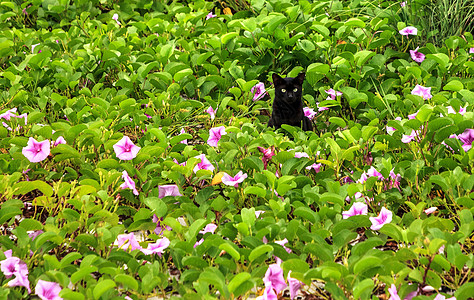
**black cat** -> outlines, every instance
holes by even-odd
[[[304,116],[303,107],[303,103],[301,99],[302,95],[302,85],[305,77],[305,73],[301,73],[295,78],[290,77],[284,78],[274,73],[272,77],[275,89],[275,96],[273,104],[273,110],[272,115],[267,125],[276,129],[280,128],[282,124],[286,124],[300,127],[305,131],[312,131],[313,129],[311,121],[308,117]]]

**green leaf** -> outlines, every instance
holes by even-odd
[[[265,245],[261,245],[252,250],[249,256],[249,258],[250,262],[254,261],[257,258],[265,254],[267,254],[273,251],[273,247],[270,245],[269,245],[263,244]]]
[[[266,194],[266,190],[261,187],[257,186],[247,186],[244,190],[244,194],[246,195],[251,194],[256,195],[262,198],[265,198]]]
[[[360,299],[362,294],[366,291],[372,291],[373,287],[374,289],[374,284],[373,279],[367,278],[363,280],[355,285],[353,289],[353,293],[354,299]]]
[[[240,253],[233,247],[237,247],[234,244],[228,241],[225,241],[219,245],[219,249],[224,251],[226,252],[233,257],[236,261],[240,260]]]
[[[446,54],[442,53],[437,53],[433,54],[428,54],[427,53],[426,58],[435,60],[441,67],[445,68],[446,66],[449,62],[449,58]]]
[[[443,90],[455,91],[459,91],[463,89],[464,87],[462,83],[460,81],[456,80],[453,80],[449,82],[443,87]]]
[[[316,224],[320,219],[318,213],[313,211],[309,208],[305,206],[301,206],[297,208],[296,208],[293,213],[295,217],[300,217],[304,220],[310,221],[311,223]]]
[[[37,189],[45,195],[45,196],[50,197],[53,195],[53,188],[45,182],[43,181],[36,180],[34,181],[22,181],[17,183],[13,185],[12,189],[14,190],[14,195],[20,195],[26,194],[36,189]]]
[[[330,123],[334,123],[335,124],[339,126],[337,127],[344,128],[345,128],[347,124],[346,123],[342,118],[338,117],[330,117],[329,120]]]
[[[365,26],[365,22],[357,18],[350,18],[343,24],[346,26],[355,27],[364,28]]]
[[[229,292],[233,294],[236,289],[243,283],[251,278],[251,274],[246,272],[239,272],[241,273],[236,274],[229,283],[228,286]]]
[[[112,288],[116,287],[116,283],[110,279],[105,279],[105,280],[98,282],[96,286],[94,287],[93,292],[94,299],[98,299],[107,291]]]
[[[75,284],[89,275],[90,277],[90,274],[97,271],[99,269],[95,266],[85,266],[83,267],[82,267],[77,271],[71,275],[71,283],[74,284]]]
[[[186,68],[186,69],[181,70],[176,73],[173,78],[174,80],[178,82],[180,81],[187,76],[192,75],[193,73],[193,72],[190,68]]]
[[[380,258],[373,256],[366,256],[357,261],[354,265],[354,273],[357,274],[364,272],[372,268],[379,267],[382,261]]]
[[[371,57],[375,56],[376,53],[372,51],[364,50],[360,51],[359,51],[354,55],[355,61],[356,63],[359,67],[365,64]]]
[[[20,226],[24,228],[24,229],[28,231],[35,230],[39,230],[43,229],[43,225],[38,221],[34,219],[25,219],[21,221]]]
[[[60,268],[62,269],[68,266],[74,261],[79,259],[83,257],[82,256],[80,253],[76,252],[70,252],[72,253],[68,253],[61,261],[60,264]]]
[[[222,44],[226,45],[229,41],[233,39],[239,35],[237,32],[231,32],[227,33],[221,36],[221,40]]]

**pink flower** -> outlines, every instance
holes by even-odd
[[[418,51],[419,47],[418,47],[414,50],[409,50],[411,57],[413,60],[419,63],[423,62],[425,58],[425,55],[423,53],[419,52]]]
[[[418,113],[418,111],[412,114],[408,115],[408,119],[411,120],[411,119],[415,119]]]
[[[267,149],[259,146],[256,148],[262,153],[263,153],[262,161],[264,165],[264,169],[268,169],[267,168],[268,163],[275,154],[274,148],[273,146]]]
[[[291,271],[291,269],[288,273],[287,278],[288,284],[289,282],[290,295],[290,299],[292,300],[295,298],[298,291],[301,287],[302,286],[302,282],[294,278],[290,277]]]
[[[12,116],[20,119],[23,118],[24,120],[24,124],[27,125],[27,114],[25,113],[22,114],[17,116]]]
[[[406,2],[404,1],[400,3],[400,5],[402,8],[406,6]]]
[[[131,251],[138,249],[141,250],[142,248],[136,239],[136,238],[132,231],[131,233],[127,234],[121,234],[117,236],[117,238],[116,242],[118,246],[119,249],[128,250],[130,247]]]
[[[170,231],[173,229],[170,226],[166,225],[162,226],[161,223],[162,220],[163,222],[163,218],[158,218],[156,214],[154,214],[152,220],[153,222],[157,224],[156,229],[155,227],[154,233],[158,235],[163,235],[163,233],[165,230]]]
[[[319,173],[321,169],[322,165],[321,163],[314,163],[311,165],[306,167],[307,170],[311,170],[312,169],[317,173]]]
[[[265,286],[264,294],[263,295],[256,298],[256,300],[278,300],[278,297],[275,291],[272,287],[271,283],[266,283]]]
[[[396,128],[388,126],[386,128],[387,133],[391,135],[395,130],[396,132]],[[395,120],[401,121],[401,117],[396,117]]]
[[[200,159],[200,162],[193,168],[194,173],[197,173],[197,171],[202,170],[207,170],[214,171],[215,168],[214,167],[208,159],[207,159],[205,154],[201,154],[197,156],[194,157]]]
[[[329,108],[327,107],[319,106],[319,102],[316,102],[316,106],[318,107],[318,111],[320,112],[322,111],[329,110]]]
[[[4,260],[0,261],[0,268],[6,278],[11,278],[9,277],[15,276],[15,278],[8,282],[8,286],[12,287],[17,286],[22,286],[27,288],[29,293],[31,293],[31,290],[29,286],[28,273],[28,269],[26,263],[16,257],[12,256],[11,251],[5,251],[4,253],[7,258]]]
[[[452,106],[447,106],[448,114],[455,114],[457,113]],[[466,112],[467,111],[466,108],[460,107],[460,108],[458,113],[462,115],[464,115]],[[442,113],[441,116],[443,116]]]
[[[120,186],[123,189],[128,189],[126,188],[132,189],[133,193],[134,194],[138,196],[139,194],[139,193],[136,188],[134,182],[128,174],[127,171],[124,170],[122,173],[122,177],[125,182]]]
[[[433,98],[432,97],[430,90],[431,92],[431,87],[424,87],[420,85],[416,85],[414,89],[411,92],[412,95],[416,95],[420,96],[425,100]]]
[[[275,289],[276,293],[277,294],[287,287],[287,285],[285,282],[283,274],[283,270],[281,268],[278,264],[271,264],[267,270],[264,278],[263,279],[265,286],[271,286],[272,289]]]
[[[417,35],[417,28],[416,28],[412,26],[407,26],[409,27],[406,27],[399,31],[400,34],[403,35],[407,36],[410,35]]]
[[[55,282],[44,281],[40,279],[39,279],[35,288],[35,293],[43,300],[58,300],[62,299],[62,298],[58,296],[62,289],[61,288],[59,284]]]
[[[180,131],[180,134],[182,134],[186,133],[183,127]],[[187,144],[187,139],[183,140],[179,143],[186,144]]]
[[[418,135],[418,133],[414,130],[413,129],[410,135],[403,135],[401,141],[404,143],[408,143],[414,140],[415,140],[415,139]]]
[[[328,89],[330,90],[325,90],[325,92],[329,95],[327,99],[330,99],[335,100],[337,97],[342,95],[343,93],[339,91],[335,91],[334,89]]]
[[[352,216],[359,215],[367,215],[368,211],[368,207],[365,203],[359,202],[355,202],[348,211],[342,211],[343,219],[346,219]]]
[[[377,177],[379,181],[384,179],[383,175],[379,172],[372,166],[371,167],[367,172],[367,176],[370,177]]]
[[[28,236],[33,240],[41,234],[44,232],[41,230],[37,230],[29,233],[28,232]]]
[[[138,153],[141,148],[133,144],[133,143],[128,136],[124,136],[120,141],[113,145],[114,150],[117,157],[118,158],[122,160],[131,160],[136,157]]]
[[[431,207],[429,208],[424,210],[424,212],[428,215],[435,212],[438,208],[436,207]]]
[[[158,254],[158,255],[160,258],[164,250],[165,249],[170,246],[170,241],[168,238],[164,237],[163,238],[158,240],[154,243],[152,243],[148,244],[147,248],[145,249],[142,248],[141,251],[146,255],[154,254]]]
[[[389,174],[390,178],[389,184],[389,188],[396,188],[400,190],[401,192],[400,185],[401,175],[399,174],[395,174],[393,170],[395,169],[392,169]]]
[[[47,158],[47,157],[50,153],[50,142],[51,141],[47,140],[40,142],[36,141],[34,138],[30,137],[28,141],[27,146],[22,149],[22,154],[31,162],[39,162]]]
[[[67,144],[67,143],[63,137],[61,136],[60,136],[54,141],[53,146],[54,147],[55,147],[60,144]]]
[[[474,53],[474,47],[473,47],[469,49],[469,53]]]
[[[222,136],[227,134],[224,126],[218,126],[220,127],[215,127],[210,129],[209,132],[209,137],[207,142],[210,146],[217,147],[218,142],[221,138]]]
[[[8,110],[5,112],[1,114],[0,115],[0,119],[3,118],[8,121],[12,120],[11,119],[11,117],[17,117],[17,115],[15,115],[15,114],[17,110],[17,108],[13,108],[13,109]]]
[[[213,11],[209,12],[207,16],[206,15],[206,20],[208,20],[217,16],[218,15],[215,15],[211,12]]]
[[[12,280],[8,282],[8,285],[9,287],[22,286],[28,289],[28,293],[31,293],[31,290],[28,278],[29,277],[25,274],[21,274],[23,275],[18,275]]]
[[[372,223],[371,229],[374,230],[378,230],[383,227],[383,225],[390,223],[392,220],[392,212],[388,210],[384,207],[382,207],[380,214],[376,217],[369,217],[369,218]]]
[[[174,158],[173,157],[173,162],[174,162],[179,165],[182,166],[186,166],[186,162],[180,163]]]
[[[2,125],[10,131],[14,130],[7,124],[8,123],[3,122],[2,121]]]
[[[159,187],[158,185],[159,191],[159,196],[158,196],[160,199],[167,196],[174,196],[172,197],[178,196],[182,196],[182,194],[180,194],[179,189],[177,185],[160,185]]]
[[[389,287],[388,291],[390,295],[390,296],[389,300],[401,300],[401,299],[398,294],[396,287],[393,283],[390,288]]]
[[[262,210],[259,210],[255,211],[255,214],[256,218],[260,218],[258,217],[263,213],[264,213],[266,212]]]
[[[215,231],[217,227],[217,225],[212,223],[210,223],[206,225],[203,230],[199,231],[199,233],[204,234],[210,232],[208,233],[214,234]]]
[[[456,297],[453,297],[447,298],[444,296],[440,294],[436,294],[438,295],[432,300],[456,300]]]
[[[115,14],[111,17],[113,18],[111,19],[116,21],[118,25],[122,25],[121,24],[118,20],[118,14]]]
[[[226,173],[225,172],[221,180],[225,185],[231,186],[238,187],[238,184],[242,182],[247,178],[247,174],[245,173],[244,175],[242,171],[240,171],[233,177],[232,177]]]
[[[31,47],[31,52],[34,53],[34,50],[36,46],[40,45],[40,43],[36,43],[38,44],[33,44]]]
[[[250,92],[254,94],[253,99],[253,101],[256,101],[263,97],[266,93],[265,86],[264,88],[264,83],[260,82],[255,85],[255,86],[251,88]]]
[[[212,121],[213,120],[215,119],[215,113],[216,111],[211,107],[213,106],[209,106],[209,107],[206,111],[210,116]]]
[[[307,153],[303,152],[295,152],[295,156],[293,157],[298,158],[304,158],[302,157],[306,158],[309,158],[309,155]]]
[[[311,120],[315,117],[317,113],[311,108],[307,107],[305,107],[303,108],[304,116],[305,116],[309,118]]]
[[[462,146],[463,150],[467,152],[468,151],[472,148],[472,143],[474,140],[474,129],[466,129],[463,133],[458,135],[457,137],[463,144]]]

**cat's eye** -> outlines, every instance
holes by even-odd
[[[286,92],[286,89],[281,89],[281,92],[284,93]]]
[[[293,88],[293,92],[297,92],[298,90],[296,87],[294,90]]]

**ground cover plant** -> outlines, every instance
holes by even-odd
[[[474,40],[469,32],[447,37],[440,44],[430,44],[430,28],[407,17],[424,2],[305,1],[276,0],[234,1],[83,1],[0,1],[0,230],[0,299],[146,299],[152,297],[195,299],[199,298],[322,299],[468,299],[473,296],[474,164]],[[305,71],[304,94],[305,114],[313,121],[313,132],[285,125],[277,131],[267,127],[273,96],[272,73],[293,77]]]

